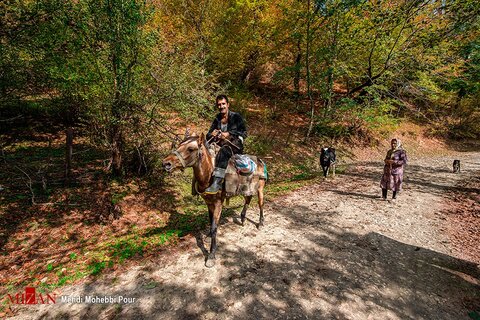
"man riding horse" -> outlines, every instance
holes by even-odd
[[[215,168],[213,174],[213,182],[205,191],[206,194],[215,194],[222,188],[222,184],[230,157],[236,154],[243,154],[243,144],[244,140],[247,136],[247,131],[244,119],[240,114],[229,110],[229,102],[226,95],[218,95],[216,98],[216,105],[219,111],[212,124],[207,134],[207,141],[214,141],[221,147],[215,159]]]

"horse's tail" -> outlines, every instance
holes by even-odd
[[[261,178],[265,180],[267,182],[269,179],[269,177],[266,163],[265,162],[265,161],[259,158],[258,159],[260,163],[261,165],[262,163],[263,169],[263,176]]]

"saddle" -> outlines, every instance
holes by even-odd
[[[256,194],[258,189],[258,184],[260,179],[267,180],[267,175],[266,166],[264,162],[255,156],[251,155],[246,155],[254,162],[257,164],[257,168],[252,174],[246,175],[242,173],[235,167],[235,163],[233,157],[229,160],[226,171],[225,176],[225,183],[224,185],[227,197],[238,196],[236,195],[248,196],[252,196]]]
[[[228,198],[236,195],[251,196],[256,194],[258,187],[259,180],[261,179],[268,180],[268,175],[266,165],[262,160],[255,156],[247,155],[253,161],[257,164],[257,168],[255,172],[249,175],[245,175],[239,172],[235,166],[234,157],[231,157],[228,163],[225,174],[224,183],[224,187]],[[213,163],[215,163],[215,158],[216,154],[220,148],[216,143],[211,143],[208,148]],[[199,195],[196,189],[196,181],[194,176],[192,179],[192,187],[191,192],[193,196]]]

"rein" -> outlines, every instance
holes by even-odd
[[[182,156],[177,150],[173,151],[173,155],[174,153],[181,163],[183,168],[185,168],[190,166],[196,163],[202,157],[201,146],[199,146],[198,150],[197,155],[193,160],[187,163],[186,164],[186,159],[182,157]]]
[[[178,159],[182,165],[183,169],[184,168],[188,167],[194,164],[199,160],[200,160],[202,156],[201,145],[199,145],[197,156],[189,162],[187,163],[185,158],[176,150],[172,152]],[[234,144],[228,139],[225,139],[222,141],[226,141],[229,145],[226,146],[230,148],[231,150],[231,146],[236,147],[234,148],[239,149],[239,147]],[[207,144],[211,144],[210,143],[215,137],[216,136],[212,136],[207,142]],[[233,155],[233,151],[232,149],[232,153]]]
[[[239,147],[234,144],[228,139],[224,139],[221,141],[226,141],[228,143],[232,146],[236,148],[236,149],[240,149]],[[212,136],[207,142],[207,144],[210,144],[211,141],[216,138],[216,136]]]

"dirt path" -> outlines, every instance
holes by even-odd
[[[478,264],[455,258],[446,235],[442,232],[445,222],[440,210],[449,203],[455,184],[480,169],[480,153],[465,153],[461,156],[463,171],[458,176],[450,173],[451,159],[412,160],[406,171],[405,189],[397,202],[380,201],[378,187],[382,166],[379,162],[362,163],[334,180],[321,181],[267,205],[266,212],[266,225],[261,231],[255,228],[259,215],[251,209],[247,215],[251,220],[243,227],[236,224],[237,217],[225,219],[219,230],[219,245],[216,268],[209,269],[203,266],[204,257],[201,249],[203,236],[187,237],[183,244],[187,248],[181,252],[131,269],[127,273],[60,289],[58,294],[72,297],[90,295],[136,298],[132,304],[110,304],[62,303],[58,301],[55,305],[25,306],[16,318],[101,319],[262,319],[468,319],[468,312],[480,306],[480,272]]]

